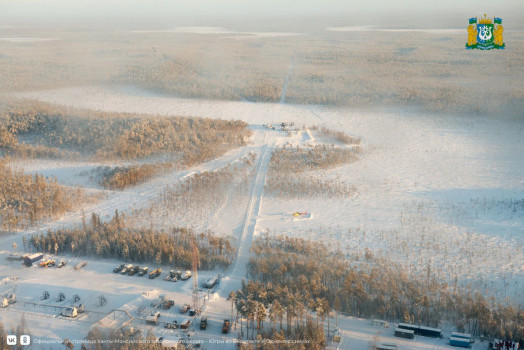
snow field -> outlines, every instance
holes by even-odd
[[[225,204],[220,213],[200,227],[210,226],[223,227],[226,234],[234,230],[240,242],[239,254],[231,270],[217,289],[219,298],[208,303],[208,312],[215,313],[218,326],[223,315],[228,315],[230,305],[225,299],[228,291],[236,289],[245,273],[251,240],[266,229],[275,234],[299,235],[343,249],[352,257],[368,248],[374,255],[405,263],[407,268],[420,273],[429,263],[436,275],[447,281],[453,281],[456,276],[460,283],[484,288],[501,298],[508,296],[522,300],[521,287],[524,282],[524,257],[522,235],[524,224],[521,202],[524,196],[524,179],[522,169],[524,162],[523,126],[519,123],[482,117],[421,115],[398,110],[360,111],[315,106],[179,99],[151,94],[131,95],[124,88],[83,87],[68,89],[27,93],[23,96],[59,104],[110,111],[196,116],[243,120],[251,124],[255,132],[253,144],[231,151],[222,157],[185,172],[176,172],[153,180],[136,188],[113,194],[99,205],[84,209],[110,215],[117,209],[124,212],[155,200],[164,188],[196,172],[217,169],[252,152],[260,155],[248,206],[240,214],[246,213],[243,225],[239,225],[238,213],[243,207]],[[287,134],[277,130],[266,133],[258,125],[292,120],[297,125],[319,125],[362,138],[360,160],[349,165],[313,173],[316,178],[340,181],[356,186],[357,193],[349,198],[334,200],[303,199],[293,200],[267,198],[262,194],[264,173],[273,146],[289,143],[303,147],[323,141],[309,131]],[[340,327],[349,347],[359,349],[368,346],[377,333],[365,321],[342,318]],[[399,340],[383,332],[379,336],[411,349],[446,349],[445,340],[433,342],[424,338],[412,342]],[[134,301],[151,285],[127,279],[122,286],[134,291]],[[42,228],[46,229],[81,221],[81,215],[77,213]],[[315,214],[310,220],[294,220],[290,214],[295,211],[307,211]],[[190,297],[190,286],[179,288],[181,299]],[[9,250],[12,239],[3,238],[2,249]],[[98,273],[89,274],[89,267],[85,272],[88,281],[96,280]],[[181,222],[192,222],[194,213],[188,213],[186,219],[178,217]],[[160,286],[156,279],[152,285],[157,290],[170,287]],[[58,280],[54,283],[67,285],[66,281]]]

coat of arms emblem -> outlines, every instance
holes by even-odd
[[[497,17],[489,19],[485,13],[483,18],[469,18],[468,35],[468,41],[466,44],[466,49],[479,49],[483,50],[500,49],[504,49],[505,45],[503,41],[503,32],[502,19]]]

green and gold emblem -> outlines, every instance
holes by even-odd
[[[467,29],[468,33],[468,40],[466,44],[466,49],[478,49],[482,50],[501,49],[505,49],[505,45],[503,41],[503,32],[502,19],[497,17],[489,19],[485,13],[483,18],[469,18],[469,25]]]

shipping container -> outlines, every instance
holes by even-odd
[[[394,335],[397,337],[399,337],[407,339],[414,339],[414,331],[412,330],[397,328],[395,331]]]
[[[27,266],[32,266],[33,263],[43,258],[43,254],[41,253],[35,253],[24,258],[24,264]]]
[[[441,333],[442,333],[441,329],[433,328],[428,327],[420,326],[417,333],[415,330],[415,334],[427,337],[430,337],[437,338],[441,337]]]
[[[420,327],[412,324],[400,323],[399,325],[398,323],[398,328],[402,329],[411,330],[416,334],[418,331]]]
[[[468,348],[470,347],[470,340],[468,339],[455,337],[451,337],[450,340],[450,345],[452,346]]]
[[[380,342],[375,345],[376,350],[397,350],[398,348],[396,344],[392,343],[391,343]]]
[[[471,338],[471,334],[468,334],[456,332],[452,332],[451,337],[457,338],[461,338],[470,340]]]

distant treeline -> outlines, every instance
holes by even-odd
[[[426,276],[416,276],[408,274],[401,266],[388,261],[374,259],[370,251],[366,251],[364,261],[347,261],[340,252],[330,252],[324,244],[297,238],[279,237],[271,238],[266,234],[254,243],[252,248],[253,256],[248,264],[249,282],[240,293],[250,300],[263,303],[270,309],[280,310],[276,317],[280,317],[283,307],[289,326],[294,322],[302,324],[301,318],[305,315],[307,310],[315,312],[323,319],[331,309],[345,314],[369,318],[374,317],[394,321],[408,322],[430,326],[439,326],[440,322],[446,320],[455,324],[460,331],[466,331],[478,335],[517,340],[524,339],[524,309],[522,305],[511,305],[480,292],[463,289],[456,289],[436,280],[430,269]]]
[[[277,148],[273,151],[269,171],[271,176],[271,172],[302,173],[308,171],[327,169],[358,160],[358,150],[347,149],[328,146],[319,145],[312,148],[288,147]]]
[[[81,156],[99,159],[136,159],[165,154],[177,154],[176,158],[184,167],[214,158],[237,146],[244,145],[251,132],[245,122],[207,119],[194,117],[167,117],[68,109],[30,101],[24,101],[17,104],[3,105],[0,111],[0,151],[17,156],[58,158],[66,156],[75,157]]]
[[[4,164],[4,161],[0,157],[0,229],[6,229],[8,230],[21,227],[30,226],[43,219],[51,218],[66,212],[72,208],[73,204],[82,199],[83,195],[81,190],[72,190],[61,186],[54,180],[48,180],[42,176],[37,174],[33,175],[28,175],[18,171],[14,171]]]
[[[268,195],[276,197],[293,198],[300,198],[323,197],[332,198],[336,197],[341,198],[346,198],[352,195],[356,191],[353,186],[340,182],[323,178],[321,179],[306,173],[318,170],[325,170],[329,169],[358,160],[358,154],[361,148],[350,149],[324,145],[311,148],[289,147],[276,148],[273,152],[269,167],[265,190]]]
[[[100,183],[104,188],[114,190],[122,190],[127,187],[136,185],[144,182],[159,173],[172,167],[172,163],[167,163],[162,163],[124,166],[108,167],[109,166],[99,167],[95,171]]]
[[[79,228],[62,229],[32,236],[29,243],[32,249],[46,253],[62,254],[66,253],[78,256],[95,256],[101,258],[119,259],[128,262],[175,266],[182,268],[191,268],[193,252],[192,247],[193,240],[197,243],[199,254],[199,267],[203,269],[227,268],[234,258],[235,249],[231,238],[219,237],[210,232],[196,234],[192,230],[184,228],[174,228],[168,232],[147,229],[127,228],[125,222],[125,217],[116,212],[111,221],[106,223],[101,221],[98,215],[92,214],[90,221]]]

